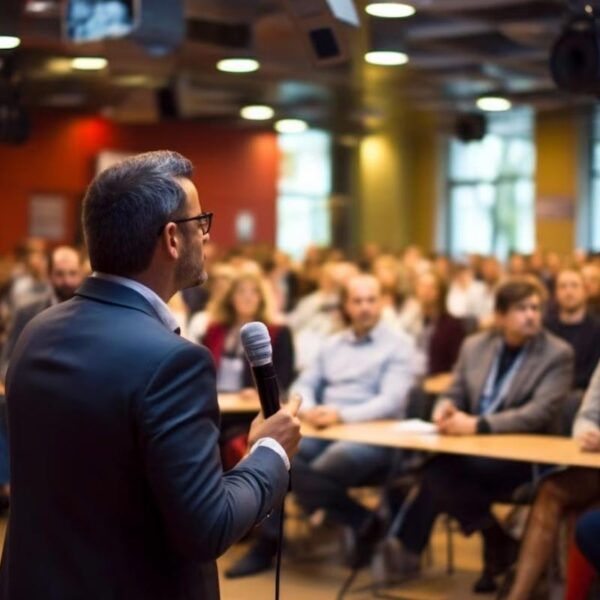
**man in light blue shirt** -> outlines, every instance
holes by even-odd
[[[381,319],[382,309],[381,289],[378,280],[370,275],[358,275],[348,281],[342,293],[342,306],[347,327],[326,340],[312,365],[305,370],[291,388],[291,393],[300,394],[304,398],[300,416],[317,429],[344,422],[355,422],[404,417],[408,393],[415,379],[414,348],[411,338],[393,330]],[[348,496],[345,490],[361,484],[389,468],[391,449],[341,441],[332,442],[309,438],[303,440],[298,454],[292,463],[294,488],[299,503],[309,512],[325,507],[333,518],[352,528],[357,540],[357,553],[354,560],[359,567],[370,555],[378,524],[369,511]],[[260,537],[250,550],[227,574],[231,577],[248,575],[270,567],[275,545],[277,520],[272,517],[263,524]]]

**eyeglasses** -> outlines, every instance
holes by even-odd
[[[178,223],[176,224],[183,223],[193,221],[198,221],[199,227],[202,231],[203,235],[207,235],[210,231],[212,223],[213,213],[211,212],[206,212],[199,215],[193,217],[178,219],[173,219],[169,222]],[[164,229],[166,225],[165,223],[158,231],[158,235],[160,235]]]

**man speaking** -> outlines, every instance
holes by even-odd
[[[18,340],[6,378],[12,479],[11,510],[0,576],[1,598],[164,599],[212,600],[219,597],[215,559],[282,500],[288,485],[287,461],[296,451],[300,437],[295,404],[266,420],[254,422],[250,435],[253,451],[235,469],[223,475],[218,450],[219,418],[213,361],[208,351],[181,338],[166,303],[178,290],[201,284],[206,278],[203,246],[208,240],[212,214],[201,211],[190,162],[177,153],[162,151],[140,155],[107,169],[91,183],[84,202],[83,223],[93,272],[72,299],[47,310],[31,321]]]

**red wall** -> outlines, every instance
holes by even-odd
[[[226,247],[235,244],[234,220],[238,211],[244,209],[255,213],[255,241],[275,243],[275,227],[276,181],[279,157],[275,135],[270,132],[250,130],[233,130],[191,122],[179,122],[143,125],[119,125],[100,117],[56,113],[34,115],[32,125],[32,136],[26,144],[19,146],[0,145],[0,254],[8,252],[28,234],[28,198],[33,193],[60,193],[68,199],[67,235],[63,242],[72,243],[76,231],[79,207],[85,188],[94,174],[96,155],[104,149],[126,152],[137,152],[159,149],[171,149],[181,152],[195,164],[194,181],[197,185],[203,210],[212,210],[215,214],[211,238],[218,244]]]

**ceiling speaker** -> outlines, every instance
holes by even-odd
[[[284,0],[287,9],[307,45],[312,61],[318,66],[325,66],[341,64],[349,60],[349,46],[347,37],[349,28],[359,26],[360,22],[353,0]]]
[[[486,119],[484,115],[477,113],[460,115],[456,118],[454,126],[454,136],[464,142],[479,141],[483,139],[486,134]]]
[[[568,92],[594,95],[600,93],[600,33],[598,23],[595,19],[587,17],[580,17],[569,22],[560,36],[553,45],[550,58],[550,70],[557,87]]]

